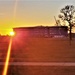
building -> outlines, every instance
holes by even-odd
[[[56,37],[67,36],[68,34],[68,27],[66,26],[38,26],[34,27],[22,27],[14,28],[12,29],[16,32],[16,36],[25,37]]]

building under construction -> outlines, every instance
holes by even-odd
[[[38,26],[34,27],[23,27],[13,28],[14,32],[15,30],[16,36],[24,37],[22,36],[35,37],[66,37],[68,34],[68,27],[66,26]]]

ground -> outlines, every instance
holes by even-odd
[[[74,37],[73,40],[71,41],[71,45],[69,39],[70,38],[38,38],[20,37],[16,38],[18,37],[13,37],[12,47],[11,51],[10,62],[75,62],[75,41]],[[36,66],[38,65],[34,66],[30,66],[26,65],[28,66],[24,65],[26,66],[22,65],[10,65],[8,71],[8,75],[75,75],[75,66]],[[1,62],[3,61],[4,62],[5,59],[6,54],[7,50],[7,48],[8,44],[3,44],[5,43],[1,44],[2,46],[0,49],[0,54],[3,54],[1,55],[5,54],[4,57],[4,58],[2,57],[0,58],[4,60],[0,60],[2,61]],[[2,48],[3,47],[3,50]],[[2,68],[1,69],[2,71]]]

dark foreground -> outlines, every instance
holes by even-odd
[[[47,67],[41,66],[43,67],[39,66],[14,66],[16,67],[13,66],[11,67],[10,67],[8,75],[75,75],[75,67]]]
[[[12,48],[11,53],[10,62],[65,62],[63,63],[68,62],[75,62],[75,39],[72,40],[74,41],[72,41],[70,46],[69,39],[67,38],[60,38],[62,39],[56,38],[23,38],[19,37],[18,39],[16,38],[13,39]],[[70,66],[64,66],[64,63],[61,67],[61,65],[59,66],[55,65],[57,66],[51,66],[49,65],[50,66],[46,65],[48,66],[41,65],[43,66],[39,65],[10,65],[8,69],[8,74],[6,75],[75,75],[75,65],[73,66],[74,65]],[[1,46],[0,49],[0,62],[4,62],[5,60],[6,55],[8,47],[8,42],[7,42],[2,43],[1,41],[0,46]],[[0,65],[0,75],[2,74],[3,70],[3,65]]]
[[[56,67],[50,66],[52,67],[48,66],[50,67],[46,66],[10,66],[8,70],[8,74],[6,75],[75,75],[75,67],[62,67],[54,66]],[[2,68],[0,66],[0,75],[1,75],[2,71]]]

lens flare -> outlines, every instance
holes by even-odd
[[[15,0],[14,8],[13,15],[13,19],[15,22],[16,16],[17,9],[18,1],[18,0]]]
[[[10,55],[12,42],[12,35],[14,35],[14,32],[11,32],[10,34],[11,36],[9,44],[7,53],[5,62],[3,71],[2,75],[7,75],[7,72],[9,64]],[[15,22],[17,8],[18,0],[15,0],[14,8],[13,13],[13,19]]]
[[[14,36],[15,35],[15,31],[14,33],[13,31],[9,33],[10,36]]]
[[[11,36],[10,40],[7,53],[6,60],[4,66],[3,74],[1,75],[7,75],[7,73],[9,62],[11,49],[12,42],[12,38]]]

